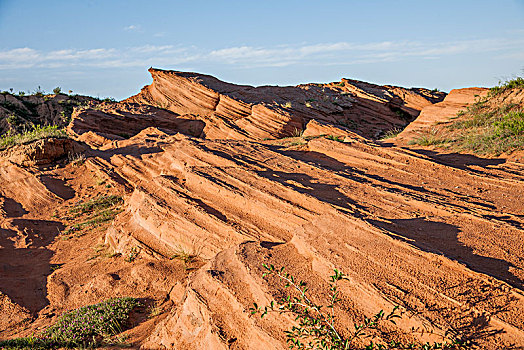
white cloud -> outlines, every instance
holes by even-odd
[[[49,51],[37,50],[28,47],[8,49],[0,52],[0,70],[24,68],[33,68],[96,67],[103,68],[165,66],[174,66],[186,63],[235,65],[241,68],[270,67],[281,67],[296,64],[325,65],[344,65],[399,61],[412,58],[435,59],[453,55],[495,53],[495,57],[513,57],[517,59],[524,55],[524,39],[513,40],[505,39],[485,39],[442,42],[390,41],[367,43],[340,42],[294,45],[281,45],[270,47],[243,46],[222,48],[213,50],[203,50],[196,47],[182,47],[170,45],[147,45],[123,48],[62,49]]]
[[[130,26],[125,26],[123,29],[126,31],[137,31],[141,29],[142,28],[138,25],[128,25]]]

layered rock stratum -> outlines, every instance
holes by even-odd
[[[435,113],[471,103],[471,91],[447,95],[426,90],[374,85],[350,80],[329,84],[308,84],[295,87],[253,87],[228,84],[206,75],[150,69],[154,82],[129,99],[77,110],[67,130],[70,136],[87,147],[84,164],[59,163],[45,169],[12,162],[4,156],[0,161],[0,265],[4,272],[0,276],[0,338],[28,334],[52,322],[62,312],[111,297],[128,295],[141,298],[156,311],[136,318],[127,334],[133,347],[147,349],[287,349],[285,333],[295,321],[292,315],[269,314],[266,318],[250,315],[253,304],[266,305],[283,294],[277,279],[263,279],[263,264],[274,264],[306,282],[312,299],[326,303],[329,275],[337,267],[349,277],[339,284],[341,303],[335,310],[339,330],[345,334],[365,317],[399,306],[404,317],[395,325],[387,323],[372,334],[377,342],[395,339],[420,342],[464,339],[485,350],[524,347],[524,213],[523,196],[524,164],[519,161],[399,147],[373,139],[389,129],[402,126],[419,117],[419,125]],[[109,225],[94,227],[81,235],[65,234],[71,209],[79,202],[110,194],[124,197],[120,211]]]

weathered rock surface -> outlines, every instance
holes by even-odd
[[[197,74],[151,70],[155,81],[127,102],[107,104],[77,112],[68,129],[72,136],[91,146],[84,164],[39,172],[0,158],[0,269],[0,290],[4,295],[0,318],[7,329],[0,329],[0,336],[27,335],[52,322],[61,312],[116,296],[140,297],[150,307],[127,334],[132,347],[146,349],[287,349],[285,333],[295,321],[292,315],[270,314],[263,319],[249,313],[254,302],[263,306],[283,295],[283,285],[275,278],[263,278],[263,263],[276,265],[307,283],[311,299],[326,304],[330,275],[335,267],[349,276],[339,284],[341,302],[334,310],[340,332],[347,332],[366,317],[398,305],[404,316],[397,324],[383,324],[373,334],[375,342],[397,339],[411,341],[472,340],[479,348],[491,350],[524,346],[524,206],[522,186],[524,169],[521,163],[456,154],[422,154],[417,150],[386,145],[368,138],[417,115],[420,110],[443,97],[425,90],[387,87],[347,80],[340,83],[281,88],[236,86]],[[77,204],[107,194],[123,196],[123,204],[110,226],[93,227],[91,232],[59,238]],[[445,107],[464,103],[462,94],[453,93]],[[35,320],[28,328],[17,330],[17,324],[29,316]],[[293,134],[297,125],[296,137],[276,140],[271,138]],[[354,120],[358,128],[341,124]],[[371,122],[358,124],[358,117]]]
[[[504,180],[466,168],[461,170],[434,162],[429,158],[404,150],[360,142],[358,137],[347,143],[318,138],[308,141],[307,146],[293,150],[247,141],[191,139],[180,135],[164,137],[151,145],[152,137],[148,136],[150,154],[129,153],[145,140],[138,137],[121,142],[108,159],[116,173],[135,189],[126,200],[126,208],[107,233],[106,241],[125,255],[137,247],[144,256],[169,257],[181,252],[198,254],[208,263],[192,275],[180,305],[153,330],[143,348],[172,347],[174,343],[182,349],[226,348],[232,344],[243,349],[264,345],[271,348],[286,348],[282,335],[291,321],[275,316],[263,321],[248,315],[252,303],[265,304],[279,293],[276,280],[268,284],[262,278],[262,263],[273,262],[312,284],[312,294],[321,301],[330,270],[336,267],[347,273],[350,279],[340,287],[345,304],[339,311],[342,328],[348,328],[364,314],[369,315],[381,309],[390,310],[396,303],[419,316],[407,318],[391,329],[401,333],[413,327],[431,329],[434,334],[420,339],[435,340],[451,326],[465,337],[473,337],[486,349],[524,341],[524,299],[520,293],[524,279],[523,255],[522,207],[519,203],[521,176],[502,166],[494,171],[505,176]],[[478,336],[473,325],[479,317],[485,317],[485,332],[498,334],[488,337]],[[423,182],[424,187],[412,185]]]
[[[86,150],[86,147],[71,139],[67,138],[49,138],[40,140],[10,148],[0,152],[0,156],[16,164],[23,166],[34,166],[47,165],[53,163],[54,161],[78,154]]]
[[[207,124],[203,132],[207,138],[220,139],[258,139],[290,136],[304,129],[306,123],[311,119],[347,126],[367,137],[376,137],[386,130],[399,126],[404,126],[414,119],[423,107],[441,100],[445,94],[422,89],[407,89],[398,87],[382,86],[345,79],[339,83],[323,84],[308,84],[291,87],[263,86],[259,87],[237,85],[224,82],[211,76],[194,73],[161,70],[152,68],[148,70],[153,78],[153,84],[144,87],[140,93],[127,99],[126,101],[147,104],[171,110],[180,115],[189,114],[198,115]]]
[[[100,147],[111,143],[112,142],[129,138],[150,127],[159,128],[170,133],[174,133],[181,132],[190,136],[200,137],[205,124],[202,121],[196,120],[190,116],[179,117],[179,115],[169,111],[146,105],[141,105],[130,103],[123,103],[105,102],[97,105],[96,109],[91,108],[79,109],[73,114],[71,123],[68,126],[67,130],[75,139],[86,142],[93,147]]]

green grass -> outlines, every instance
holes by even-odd
[[[42,139],[50,138],[55,137],[67,137],[65,130],[60,128],[57,126],[43,126],[37,125],[32,127],[33,129],[22,133],[14,134],[9,133],[4,135],[0,136],[0,150],[5,149],[11,147],[15,145],[23,144]]]
[[[493,90],[485,97],[479,99],[464,110],[459,112],[450,125],[431,130],[408,142],[424,146],[446,146],[453,150],[471,152],[483,155],[499,155],[524,148],[524,106],[512,102],[503,104],[493,99],[502,90]],[[513,89],[524,85],[524,80],[517,78],[497,88],[504,89]]]
[[[432,129],[432,130],[413,139],[408,142],[408,144],[413,145],[428,146],[435,145],[439,145],[448,142],[448,140],[439,135],[439,129]]]
[[[132,310],[139,305],[138,299],[126,297],[112,299],[96,304],[80,308],[63,315],[50,327],[38,335],[30,337],[0,341],[0,348],[5,349],[44,349],[90,347],[95,347],[114,343],[111,337],[121,332],[125,327],[127,321]]]
[[[112,207],[119,204],[123,204],[123,200],[121,196],[113,195],[109,195],[107,196],[100,196],[84,203],[81,203],[74,207],[75,208],[70,209],[70,213],[80,213],[78,214],[90,213],[94,211],[98,211]]]
[[[343,136],[327,135],[328,136],[324,136],[328,139],[334,141],[340,142],[344,142],[345,137]]]

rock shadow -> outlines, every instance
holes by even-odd
[[[413,219],[394,219],[389,223],[377,220],[367,220],[371,223],[388,231],[391,237],[402,240],[419,248],[425,251],[440,254],[464,264],[469,268],[474,271],[489,275],[505,282],[516,288],[523,289],[524,284],[522,280],[509,271],[514,266],[507,261],[475,254],[472,248],[465,245],[458,240],[459,228],[453,225],[441,222],[427,220],[423,218],[415,218]]]
[[[456,168],[470,171],[478,173],[483,173],[469,167],[474,166],[484,167],[498,165],[505,163],[507,161],[504,159],[496,158],[494,159],[477,157],[477,156],[469,154],[449,153],[440,153],[435,151],[423,149],[409,149],[416,153],[426,156],[430,158],[435,162],[439,164]]]
[[[75,195],[74,189],[69,186],[62,180],[53,176],[44,175],[39,178],[40,180],[48,190],[57,196],[65,200],[72,199]]]
[[[0,228],[0,291],[5,294],[14,302],[25,308],[34,316],[48,304],[47,295],[47,276],[51,274],[52,268],[50,262],[54,252],[46,248],[64,227],[60,222],[39,220],[16,219],[11,222],[17,229],[8,229]]]
[[[8,218],[13,218],[20,217],[28,213],[23,207],[21,203],[18,202],[11,198],[5,197],[3,197],[3,204],[0,208],[1,209],[3,210]]]
[[[360,218],[364,216],[362,212],[365,208],[350,198],[346,196],[337,189],[338,185],[333,184],[323,183],[318,179],[302,173],[295,173],[271,170],[267,170],[265,171],[256,171],[257,175],[264,177],[271,181],[275,181],[300,193],[306,194],[319,200],[333,205],[347,209],[352,212],[352,215]]]

